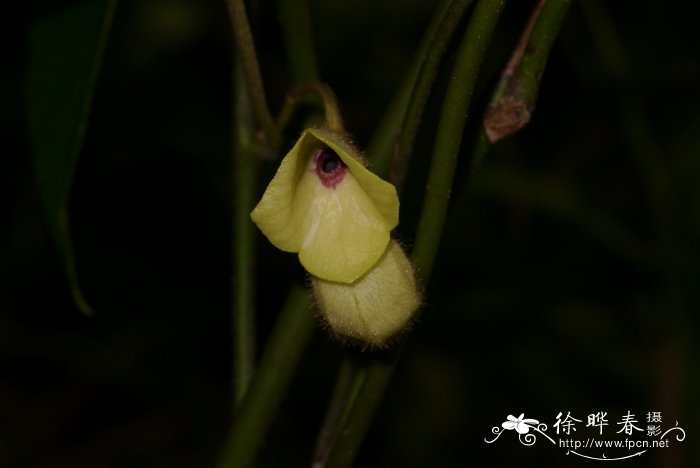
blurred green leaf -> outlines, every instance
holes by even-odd
[[[92,310],[85,300],[79,286],[67,212],[69,195],[76,163],[84,141],[93,93],[116,5],[116,0],[90,0],[72,4],[36,21],[30,32],[30,59],[27,84],[27,100],[29,125],[35,157],[35,174],[40,187],[51,231],[63,258],[72,294],[76,304],[83,313],[90,314]]]

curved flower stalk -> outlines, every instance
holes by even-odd
[[[337,334],[364,341],[379,347],[404,328],[420,304],[412,266],[399,245],[391,239],[390,232],[398,223],[399,200],[394,186],[369,171],[363,158],[344,132],[323,127],[306,129],[281,164],[258,204],[251,213],[251,218],[273,245],[284,251],[298,253],[300,262],[310,274],[319,310],[330,327]]]

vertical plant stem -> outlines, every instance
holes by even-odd
[[[438,34],[443,21],[455,0],[443,0],[432,19],[424,36],[421,41],[410,68],[398,91],[390,103],[377,128],[367,148],[367,156],[372,163],[374,172],[383,177],[387,176],[392,162],[395,149],[398,140],[408,107],[411,101],[418,78],[436,34]]]
[[[419,72],[404,119],[397,145],[392,166],[391,179],[397,187],[398,192],[402,189],[413,148],[415,139],[427,101],[437,74],[438,67],[447,48],[448,43],[472,0],[454,0],[450,5],[448,11],[444,14],[439,28],[435,31]]]
[[[397,185],[403,179],[416,132],[440,62],[446,50],[448,42],[472,0],[446,0],[439,6],[428,27],[417,52],[411,70],[384,116],[368,150],[369,157],[375,164],[374,170],[381,175],[388,173],[391,165],[396,169],[390,177]],[[350,355],[346,355],[341,367],[334,392],[317,444],[314,467],[324,467],[332,451],[339,431],[347,416],[348,402],[353,390],[359,390],[369,368],[361,365]]]
[[[319,76],[312,31],[312,24],[309,5],[307,0],[278,0],[278,18],[282,27],[287,56],[294,82],[299,83],[313,82],[318,81]]]
[[[217,468],[243,468],[251,465],[267,430],[276,413],[289,385],[300,360],[309,342],[315,328],[308,292],[303,287],[293,286],[282,309],[262,355],[255,375],[237,411],[217,464]]]
[[[439,245],[449,201],[456,164],[471,99],[485,51],[506,0],[481,0],[476,8],[458,52],[440,116],[420,221],[418,227],[412,256],[426,285],[430,276]]]
[[[530,16],[521,34],[517,44],[510,57],[501,75],[501,79],[492,98],[492,101],[497,101],[501,99],[508,90],[511,81],[519,68],[527,49],[528,44],[536,24],[544,7],[548,0],[538,0],[530,15]]]
[[[281,135],[277,127],[268,106],[264,85],[258,63],[255,45],[247,16],[244,0],[227,0],[228,9],[238,52],[241,58],[241,63],[253,109],[259,123],[263,130],[268,144],[275,150],[281,146]]]
[[[571,0],[546,0],[533,28],[519,68],[517,72],[517,76],[523,88],[523,97],[530,108],[533,109],[538,95],[542,77],[551,51],[571,4]]]
[[[254,249],[255,229],[249,217],[253,205],[259,164],[253,139],[253,122],[249,95],[251,81],[242,79],[246,71],[244,56],[234,74],[234,114],[236,123],[233,130],[234,140],[234,184],[236,191],[236,204],[234,208],[234,294],[233,305],[236,312],[234,319],[235,357],[239,377],[235,385],[237,404],[234,419],[221,451],[217,467],[223,468],[241,468],[251,465],[283,398],[286,394],[293,376],[313,334],[315,324],[309,295],[302,287],[292,286],[253,374],[253,339]],[[230,1],[229,5],[239,2]]]
[[[358,451],[376,413],[394,369],[402,353],[403,346],[401,345],[393,349],[385,352],[379,352],[374,355],[357,370],[351,386],[354,390],[346,404],[341,421],[341,427],[336,436],[336,442],[332,449],[325,465],[319,465],[325,468],[339,468],[352,466]]]
[[[570,5],[570,0],[540,0],[534,8],[508,63],[503,72],[499,83],[493,95],[484,119],[484,132],[490,143],[494,143],[522,129],[529,121],[534,108],[542,76],[553,44]],[[474,162],[478,162],[475,157]]]
[[[484,130],[478,132],[474,146],[472,150],[470,162],[470,174],[475,171],[485,158],[491,148],[492,145],[489,141]]]
[[[255,307],[254,303],[255,283],[254,267],[255,261],[255,233],[249,214],[253,207],[259,164],[258,158],[253,151],[252,142],[254,130],[249,98],[243,78],[240,60],[235,59],[233,70],[233,100],[232,161],[233,172],[232,183],[235,193],[233,201],[233,243],[232,247],[233,261],[232,307],[234,380],[234,407],[242,400],[254,372],[255,348]]]
[[[354,360],[347,356],[342,362],[331,398],[317,442],[312,468],[321,468],[325,466],[337,436],[337,428],[341,425],[348,402],[353,396],[353,386],[357,387],[358,382],[357,377],[358,368]]]
[[[506,0],[481,0],[476,7],[459,50],[445,98],[439,125],[425,199],[413,254],[413,258],[426,285],[430,274],[443,228],[459,147],[472,93],[484,54]],[[379,405],[393,371],[402,353],[402,346],[388,352],[375,354],[358,374],[357,380],[361,379],[359,391],[354,399],[348,402],[347,415],[338,434],[337,442],[325,467],[342,468],[351,466]]]
[[[569,8],[571,0],[541,0],[536,6],[527,24],[492,96],[484,120],[484,127],[477,137],[471,160],[472,171],[481,163],[493,143],[522,129],[529,121],[534,110],[546,64]],[[487,135],[488,128],[492,131],[491,136]]]

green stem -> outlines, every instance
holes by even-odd
[[[480,0],[471,19],[459,50],[443,105],[423,209],[413,253],[413,259],[427,285],[442,231],[462,134],[473,90],[483,57],[504,4],[506,0]],[[389,351],[374,354],[355,379],[361,384],[356,397],[348,402],[347,415],[338,434],[336,444],[326,466],[332,468],[341,468],[351,466],[379,405],[394,369],[402,353],[402,345]]]
[[[392,102],[367,152],[374,165],[374,170],[381,174],[387,174],[391,165],[393,173],[390,177],[396,185],[400,185],[404,177],[414,137],[441,60],[446,50],[448,42],[471,0],[446,0],[437,10],[425,34],[415,58],[412,70]],[[334,444],[340,427],[345,420],[341,416],[344,407],[347,411],[349,395],[354,395],[353,390],[359,390],[360,369],[352,356],[346,356],[341,366],[333,396],[318,440],[314,465],[320,467],[325,466]],[[366,376],[367,368],[362,368],[362,379]],[[401,134],[400,141],[397,132]]]
[[[300,287],[292,287],[254,373],[252,364],[254,355],[253,342],[254,338],[253,327],[254,262],[253,249],[255,230],[248,216],[253,205],[258,166],[255,149],[256,143],[252,137],[253,130],[250,103],[242,75],[245,70],[245,61],[237,65],[243,70],[236,73],[234,93],[236,100],[234,111],[237,124],[234,130],[234,147],[236,151],[234,183],[236,188],[237,198],[234,210],[234,307],[238,312],[234,318],[235,356],[238,378],[236,385],[237,406],[234,419],[220,456],[219,467],[245,467],[252,463],[276,411],[289,386],[292,377],[313,334],[315,322],[310,310],[309,295]],[[299,57],[293,56],[289,59],[293,64]],[[248,24],[243,11],[242,21]],[[298,69],[305,68],[299,64]]]
[[[284,39],[284,43],[293,80],[296,84],[317,81],[319,76],[312,31],[312,23],[309,9],[308,0],[278,0],[278,16]]]
[[[470,174],[474,172],[480,165],[485,158],[489,151],[492,146],[488,139],[485,132],[482,127],[477,136],[475,143],[471,153],[470,166]]]
[[[568,11],[571,0],[547,0],[538,17],[531,34],[516,77],[520,81],[523,91],[523,96],[530,109],[533,109],[538,96],[541,80],[551,51]]]
[[[476,8],[458,52],[444,102],[439,122],[421,216],[418,227],[412,256],[426,285],[430,276],[442,233],[463,132],[473,91],[484,54],[506,0],[481,0]]]
[[[571,0],[547,0],[537,5],[528,22],[492,96],[484,121],[484,127],[478,135],[472,154],[470,167],[472,172],[480,165],[493,143],[521,129],[530,119],[537,99],[544,70],[553,45],[568,11]],[[497,122],[501,128],[497,135],[487,136],[486,128],[493,128]]]
[[[313,468],[321,467],[325,466],[336,440],[338,427],[342,424],[349,401],[355,396],[358,389],[358,367],[354,361],[347,355],[341,363],[333,392],[316,445],[316,451],[314,457]]]
[[[255,233],[249,214],[253,208],[259,161],[252,149],[252,142],[254,130],[249,98],[243,78],[240,60],[235,60],[233,71],[233,140],[232,144],[233,150],[232,160],[233,174],[232,182],[235,192],[233,203],[233,268],[232,303],[234,348],[233,352],[234,368],[234,402],[236,406],[242,400],[254,372],[255,348],[255,308],[254,301],[255,283],[254,274],[255,252]]]
[[[277,124],[278,128],[283,129],[286,127],[293,113],[305,95],[314,94],[319,96],[323,105],[325,114],[325,124],[329,129],[342,132],[344,128],[342,117],[336,96],[330,87],[323,83],[315,82],[297,85],[288,92],[282,109],[277,119]]]
[[[507,93],[511,91],[511,84],[522,62],[534,29],[545,5],[547,4],[547,0],[539,0],[534,7],[515,47],[501,75],[500,81],[493,94],[491,101],[492,104],[502,99]]]
[[[467,8],[471,4],[471,0],[455,0],[450,3],[448,11],[444,14],[439,28],[434,31],[430,45],[423,60],[411,97],[405,116],[393,161],[391,179],[397,187],[400,193],[403,185],[410,160],[417,131],[429,96],[437,74],[438,67],[447,49],[447,45]]]
[[[530,120],[538,94],[542,76],[553,45],[570,5],[571,0],[540,0],[534,9],[513,53],[501,76],[501,80],[494,93],[484,119],[485,135],[491,144],[522,129]],[[472,166],[481,161],[474,157]]]
[[[339,468],[352,466],[358,451],[371,424],[373,418],[379,406],[394,369],[402,353],[403,346],[401,345],[388,351],[377,352],[357,372],[351,386],[352,392],[344,410],[340,429],[337,433],[335,445],[332,449],[324,468]]]
[[[435,37],[439,32],[444,19],[451,6],[458,0],[444,0],[433,17],[421,42],[408,72],[398,91],[392,100],[380,122],[367,149],[367,157],[373,164],[373,171],[383,177],[388,175],[392,162],[397,142],[417,81]]]
[[[242,67],[253,109],[269,145],[274,149],[280,148],[282,140],[281,135],[275,124],[274,120],[268,106],[265,90],[260,71],[254,42],[245,7],[244,0],[227,0],[228,8],[238,52],[241,58]]]
[[[315,321],[312,314],[309,294],[303,287],[293,286],[276,322],[253,379],[237,411],[217,465],[218,468],[243,468],[251,465],[267,430],[275,415],[282,400],[286,393],[294,373],[315,329]]]

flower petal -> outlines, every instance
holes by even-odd
[[[515,427],[516,431],[520,434],[526,434],[529,432],[529,428],[530,428],[528,425],[520,423],[516,423]]]
[[[326,281],[312,277],[312,284],[318,308],[327,323],[335,333],[381,347],[392,337],[403,330],[421,303],[415,280],[412,266],[400,246],[392,240],[378,263],[364,276],[352,285]]]
[[[502,427],[507,430],[511,430],[515,428],[517,424],[517,423],[512,421],[508,421],[503,423],[502,422]]]
[[[397,194],[394,186],[380,178],[365,167],[364,159],[354,146],[342,134],[323,128],[310,128],[308,132],[333,149],[341,158],[360,185],[371,198],[391,229],[397,226],[399,219],[399,203]]]
[[[359,153],[340,134],[323,129],[307,129],[283,161],[260,201],[251,214],[251,218],[274,245],[284,251],[298,252],[301,263],[313,275],[328,281],[351,283],[367,272],[382,256],[389,242],[389,234],[398,222],[398,199],[394,187],[370,172],[362,165]],[[330,187],[321,182],[316,170],[314,154],[326,146],[334,150],[347,167],[342,180]]]

